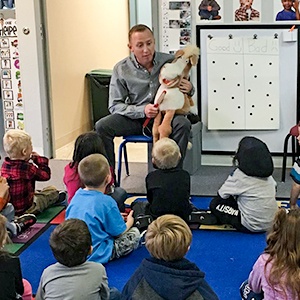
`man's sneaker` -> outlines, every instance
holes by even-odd
[[[36,216],[33,214],[24,214],[16,219],[15,221],[17,229],[17,234],[19,234],[23,232],[36,223]]]

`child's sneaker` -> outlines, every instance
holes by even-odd
[[[214,215],[209,211],[192,211],[189,217],[189,223],[195,223],[205,225],[214,225],[218,223],[218,221],[215,215]]]
[[[55,205],[62,205],[67,206],[68,202],[67,204],[68,195],[67,197],[67,192],[65,191],[59,191],[59,195],[57,201],[56,200]]]
[[[24,214],[16,219],[15,222],[17,229],[17,235],[23,232],[30,227],[36,223],[36,216],[33,214]]]

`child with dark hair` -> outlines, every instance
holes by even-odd
[[[66,219],[77,218],[85,221],[91,233],[92,239],[93,251],[88,261],[104,263],[128,254],[139,246],[140,236],[139,230],[133,226],[134,220],[131,212],[126,216],[122,215],[119,210],[116,203],[112,197],[104,194],[107,186],[111,180],[110,168],[107,159],[101,154],[91,154],[81,160],[78,166],[78,170],[80,178],[85,187],[84,189],[80,188],[74,196],[66,211]],[[126,223],[124,220],[126,217]]]
[[[290,0],[282,0],[283,10],[277,13],[276,17],[276,21],[287,21],[300,20],[299,5],[299,0],[294,0],[296,1]]]
[[[108,286],[106,271],[103,265],[99,263],[91,262],[86,261],[88,256],[92,251],[92,242],[91,235],[87,226],[84,221],[77,219],[68,219],[55,228],[50,237],[50,246],[54,256],[58,262],[46,268],[43,272],[40,281],[36,297],[37,300],[46,299],[70,299],[74,300],[79,299],[91,300],[98,299],[119,299],[120,293],[113,289],[111,296]]]
[[[300,248],[300,209],[289,210],[289,212],[284,209],[280,208],[276,214],[271,231],[267,237],[267,245],[264,252],[258,258],[253,267],[248,280],[242,284],[240,290],[242,299],[252,300],[269,299],[296,300],[300,299]]]
[[[3,250],[4,245],[9,241],[6,228],[6,224],[7,220],[3,215],[0,215],[0,282],[1,290],[0,299],[32,300],[32,289],[30,283],[26,280],[22,278],[22,274],[21,270],[20,261],[18,257],[11,254]]]
[[[104,145],[102,140],[100,136],[95,132],[91,132],[84,133],[79,135],[75,142],[72,162],[66,165],[63,180],[66,186],[68,194],[68,202],[70,203],[75,193],[79,188],[83,188],[84,186],[80,179],[78,172],[78,165],[81,160],[87,156],[91,154],[98,153],[104,155],[106,158],[106,153]],[[110,167],[111,176],[111,180],[106,189],[106,193],[113,197],[116,201],[121,212],[125,212],[125,207],[124,203],[127,197],[127,193],[123,188],[114,186],[115,179],[114,178],[114,173],[112,167]]]
[[[276,189],[276,183],[272,176],[274,168],[272,157],[266,144],[260,140],[254,137],[246,136],[239,142],[239,146],[234,158],[234,163],[237,163],[237,167],[221,187],[218,192],[218,196],[213,199],[210,204],[210,208],[213,215],[215,215],[219,223],[224,224],[230,224],[239,231],[246,232],[263,232],[271,228],[273,219],[278,208],[275,197]]]
[[[221,8],[217,2],[218,1],[212,0],[202,0],[198,8],[198,13],[201,19],[208,20],[217,20],[221,19],[221,16],[219,15],[219,11]]]
[[[190,229],[186,223],[180,217],[173,215],[165,215],[158,218],[149,225],[145,238],[146,242],[146,247],[152,257],[143,260],[141,264],[126,284],[122,292],[122,299],[135,300],[150,300],[154,299],[179,300],[189,299],[210,300],[218,300],[218,296],[214,292],[205,279],[205,275],[195,264],[184,258],[190,247],[192,239],[192,234]]]

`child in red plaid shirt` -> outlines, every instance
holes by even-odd
[[[41,191],[35,191],[35,181],[46,181],[50,179],[51,171],[48,165],[49,159],[39,155],[33,151],[31,137],[23,130],[12,129],[7,131],[3,138],[4,149],[8,155],[3,162],[1,170],[1,175],[6,178],[10,188],[10,201],[13,205],[17,216],[25,212],[33,214],[37,214],[41,212],[46,208],[57,202],[65,200],[66,196],[65,192],[59,192],[55,187],[51,186],[45,188]]]
[[[260,17],[260,12],[252,8],[253,0],[240,0],[240,6],[235,12],[235,21],[258,21]]]

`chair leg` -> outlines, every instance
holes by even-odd
[[[287,135],[285,138],[284,143],[283,157],[282,168],[282,174],[281,181],[284,182],[285,182],[286,168],[287,153],[288,147],[288,143],[289,137],[292,135],[288,134]]]
[[[124,141],[120,144],[118,154],[118,164],[117,177],[117,181],[116,186],[118,186],[118,188],[121,184],[121,179],[122,163],[122,155],[123,149],[126,143],[126,141]]]
[[[292,138],[292,163],[294,163],[296,159],[296,140],[293,136]]]
[[[129,167],[128,160],[127,151],[126,142],[124,145],[124,158],[126,173],[128,177],[129,175]]]

